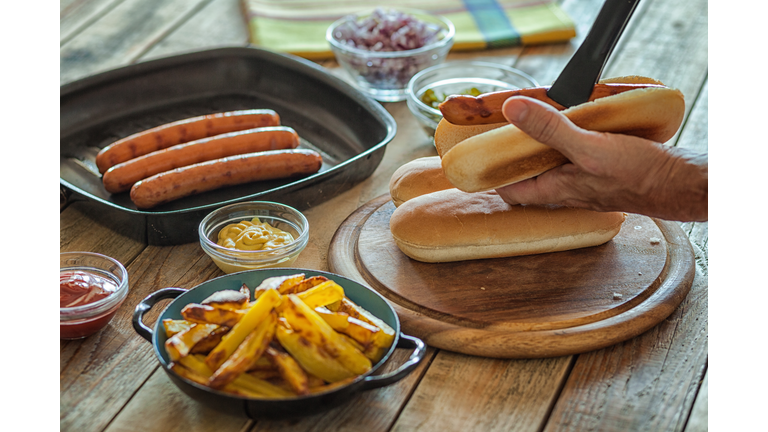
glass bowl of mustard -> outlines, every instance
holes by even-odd
[[[202,220],[199,226],[199,235],[201,247],[221,270],[227,274],[242,271],[264,268],[291,267],[308,242],[309,236],[309,228],[307,219],[301,212],[289,206],[273,202],[245,202],[226,206],[213,211]]]

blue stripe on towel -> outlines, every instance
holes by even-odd
[[[519,43],[520,35],[514,28],[509,20],[505,11],[495,0],[463,0],[467,10],[471,13],[481,33],[488,44],[489,48],[494,48],[514,45]]]

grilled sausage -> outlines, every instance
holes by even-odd
[[[303,149],[293,149],[289,150],[272,150],[235,156],[203,162],[160,173],[136,183],[131,189],[130,198],[139,209],[146,209],[191,195],[230,186],[258,181],[286,178],[311,174],[320,170],[322,163],[322,157],[315,151]]]
[[[130,190],[134,183],[159,173],[205,161],[243,154],[269,150],[290,149],[298,147],[300,138],[292,128],[281,126],[250,129],[245,131],[232,132],[177,145],[134,158],[111,167],[103,175],[102,180],[106,190],[111,193],[117,193]]]
[[[101,174],[108,169],[117,164],[142,155],[179,144],[224,133],[268,126],[280,126],[280,117],[275,111],[266,109],[225,112],[201,116],[173,122],[137,133],[117,141],[104,148],[97,154],[96,163]]]
[[[509,98],[513,96],[527,96],[544,102],[560,110],[564,110],[564,107],[547,96],[548,86],[510,90],[487,93],[478,96],[460,95],[452,95],[439,105],[440,110],[447,122],[458,125],[475,125],[507,122],[502,112],[502,105]],[[590,97],[590,101],[640,88],[653,87],[664,87],[663,85],[653,84],[646,84],[605,83],[596,85]]]

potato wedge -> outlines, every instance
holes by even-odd
[[[247,311],[233,310],[219,308],[209,305],[205,305],[192,303],[182,307],[181,314],[186,320],[197,323],[205,323],[216,324],[228,327],[234,327],[240,321]]]
[[[278,276],[265,279],[254,291],[254,297],[257,299],[265,292],[269,290],[276,290],[279,294],[281,289],[286,290],[304,280],[306,275],[302,274],[294,274],[296,275]]]
[[[266,355],[262,355],[253,363],[252,363],[248,369],[248,371],[277,370],[276,366],[273,363]]]
[[[190,352],[192,354],[207,354],[218,345],[221,341],[224,335],[230,331],[230,327],[223,326],[219,326],[219,327],[202,339],[195,344],[192,348]]]
[[[242,295],[245,295],[247,299],[250,299],[250,296],[251,292],[249,287],[245,284],[243,284],[240,289],[240,292],[244,294]]]
[[[337,312],[341,312],[346,313],[355,318],[377,327],[381,330],[375,334],[371,344],[366,349],[366,356],[375,362],[378,361],[391,346],[395,337],[394,329],[380,319],[376,317],[368,311],[352,302],[349,298],[345,297],[340,303]]]
[[[336,382],[356,376],[353,372],[345,368],[342,364],[316,345],[309,341],[301,335],[293,331],[288,324],[281,320],[278,324],[276,332],[276,337],[280,343],[291,356],[301,365],[303,369],[327,382]]]
[[[291,294],[296,294],[302,292],[328,281],[328,278],[321,276],[312,276],[314,277],[307,278],[294,285],[287,284],[280,287],[279,292],[284,295]]]
[[[247,307],[250,295],[238,290],[223,290],[215,292],[201,302],[201,304],[223,309],[232,310],[240,310]]]
[[[231,385],[235,385],[238,389],[241,388],[262,394],[266,397],[273,398],[282,398],[295,397],[296,395],[285,389],[269,382],[252,376],[246,373],[239,376]]]
[[[290,294],[285,299],[285,306],[282,310],[283,316],[294,332],[298,333],[307,340],[320,347],[331,356],[336,359],[347,369],[358,375],[365,373],[372,368],[371,361],[365,355],[343,338],[311,308],[296,295]]]
[[[178,333],[185,330],[187,330],[195,323],[186,320],[163,319],[163,326],[167,337],[169,338]]]
[[[263,398],[267,397],[271,398],[290,397],[294,395],[287,391],[264,380],[249,376],[248,374],[242,374],[236,378],[233,382],[225,386],[223,390],[228,392],[250,397]],[[207,386],[209,380],[213,373],[204,360],[196,355],[191,355],[181,359],[179,362],[188,370],[195,374],[196,376],[190,374],[184,375],[184,371],[181,371],[171,368],[183,377]],[[205,382],[196,381],[198,379]]]
[[[344,291],[342,287],[335,282],[329,280],[303,292],[296,294],[304,303],[312,309],[338,301],[344,298]]]
[[[314,311],[336,331],[349,336],[364,347],[372,343],[375,334],[381,330],[377,327],[343,313],[337,312],[332,312],[326,308],[322,307],[317,307]]]
[[[212,388],[219,389],[232,382],[238,376],[246,371],[264,352],[274,337],[277,319],[277,315],[273,310],[265,319],[260,322],[252,332],[248,335],[227,360],[215,371],[210,380],[209,384]]]
[[[177,361],[181,358],[188,355],[195,344],[206,337],[220,326],[213,324],[194,324],[189,329],[178,333],[165,341],[165,348],[171,361]]]
[[[218,369],[234,352],[240,344],[256,327],[260,322],[264,320],[281,301],[280,295],[275,290],[270,290],[265,292],[234,326],[231,331],[224,336],[221,341],[208,355],[205,360],[207,365],[213,370]]]
[[[265,357],[269,358],[272,363],[275,364],[280,375],[287,383],[294,392],[299,395],[304,395],[309,393],[309,378],[307,374],[297,361],[287,353],[281,349],[277,349],[272,347],[268,347],[265,353]]]

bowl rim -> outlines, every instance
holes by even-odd
[[[191,386],[216,395],[239,400],[260,403],[279,403],[283,402],[296,403],[321,397],[330,393],[337,393],[358,385],[368,377],[377,372],[387,361],[392,355],[400,339],[402,330],[400,319],[392,303],[377,291],[362,283],[345,276],[328,271],[296,267],[286,267],[277,269],[253,269],[224,275],[202,282],[176,297],[167,305],[163,308],[154,325],[151,343],[156,358],[164,370]],[[394,319],[393,329],[395,334],[392,344],[382,358],[368,371],[355,377],[354,380],[318,393],[314,393],[287,398],[256,398],[229,393],[206,386],[187,379],[179,375],[171,369],[162,354],[159,332],[163,330],[162,320],[172,305],[195,289],[200,289],[227,279],[236,279],[246,273],[261,273],[263,272],[270,273],[274,272],[287,274],[296,273],[307,273],[323,275],[332,280],[334,278],[341,279],[371,293],[383,303],[390,311]]]
[[[270,257],[267,261],[278,259],[282,259],[294,252],[301,252],[308,242],[309,236],[309,224],[307,218],[303,213],[291,206],[273,201],[248,201],[230,204],[219,208],[211,212],[203,218],[198,227],[198,233],[200,238],[201,246],[206,253],[212,253],[219,259],[230,259],[234,258],[229,253],[237,253],[238,259],[243,261],[250,260],[260,260],[258,255],[264,255],[268,253]],[[205,232],[205,228],[208,223],[215,216],[227,212],[236,207],[246,207],[265,204],[281,207],[288,212],[294,214],[299,220],[303,226],[296,227],[301,229],[299,236],[294,241],[276,248],[265,250],[244,250],[228,248],[219,245],[209,239]]]
[[[453,43],[455,35],[455,27],[453,23],[443,15],[436,14],[425,10],[413,8],[385,8],[388,10],[394,10],[412,15],[418,19],[415,15],[424,15],[434,17],[444,25],[444,28],[447,32],[443,38],[430,44],[415,49],[396,51],[370,51],[348,46],[339,42],[333,35],[334,30],[340,25],[353,19],[358,19],[373,12],[375,8],[354,13],[348,14],[333,22],[326,30],[326,39],[333,48],[360,56],[366,57],[373,56],[380,58],[396,58],[405,57],[430,51]]]
[[[536,87],[540,86],[537,80],[530,75],[518,69],[505,65],[488,61],[474,60],[458,60],[456,61],[446,62],[429,67],[419,72],[413,76],[406,87],[406,91],[408,100],[414,102],[419,109],[432,114],[442,117],[440,110],[428,106],[421,101],[415,94],[414,86],[417,81],[426,74],[439,69],[444,69],[458,67],[464,67],[475,66],[498,69],[501,69],[507,72],[527,80],[534,84],[532,87]]]
[[[115,259],[106,255],[94,252],[72,251],[60,252],[60,258],[70,256],[74,258],[86,256],[105,260],[116,266],[120,274],[120,280],[115,291],[111,293],[106,297],[95,302],[73,307],[60,307],[60,323],[68,322],[92,318],[96,318],[107,312],[122,302],[128,294],[129,288],[128,272],[122,263]],[[60,271],[68,269],[60,267]]]

